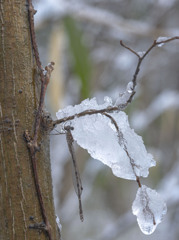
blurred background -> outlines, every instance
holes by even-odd
[[[146,179],[141,179],[142,184],[146,184],[149,188],[156,188],[167,202],[168,212],[163,221],[152,235],[146,236],[140,230],[137,224],[136,217],[132,215],[131,207],[136,195],[137,185],[135,181],[129,181],[115,177],[109,168],[98,161],[90,158],[86,151],[75,145],[76,155],[81,175],[83,187],[82,201],[84,214],[84,223],[80,222],[78,211],[78,200],[74,190],[72,178],[71,159],[68,149],[65,136],[61,135],[51,135],[51,158],[54,196],[56,212],[62,224],[62,239],[105,240],[122,240],[135,239],[164,240],[179,240],[179,107],[179,41],[173,41],[161,47],[156,47],[145,60],[142,65],[138,80],[137,92],[133,101],[125,110],[129,117],[130,124],[137,134],[142,136],[148,152],[152,153],[157,163],[156,167],[150,169],[150,176]],[[55,67],[49,87],[46,99],[46,107],[55,120],[55,113],[61,108],[71,105],[79,104],[82,99],[96,97],[98,102],[102,103],[105,96],[111,97],[114,101],[125,89],[127,84],[132,78],[137,62],[136,56],[120,46],[120,40],[138,52],[144,51],[160,36],[174,36],[179,35],[179,0],[173,0],[83,0],[34,0],[33,4],[38,12],[35,16],[37,38],[41,59],[44,66],[51,61],[55,61]]]

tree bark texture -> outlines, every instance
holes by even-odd
[[[33,137],[35,117],[38,101],[38,95],[36,89],[35,74],[36,64],[33,56],[30,32],[29,27],[27,2],[24,0],[0,0],[0,240],[24,240],[49,239],[44,232],[40,233],[37,229],[30,229],[29,226],[35,222],[43,222],[41,212],[34,182],[34,178],[32,168],[30,154],[23,136],[25,130],[28,130]],[[52,184],[49,151],[49,144],[48,133],[41,128],[38,141],[41,143],[40,150],[36,155],[37,161],[37,169],[39,177],[40,186],[48,219],[52,228],[53,240],[59,239],[55,218],[54,207],[52,193]]]

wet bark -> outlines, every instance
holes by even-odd
[[[49,239],[44,232],[40,233],[37,229],[30,229],[28,226],[34,224],[34,221],[39,222],[43,222],[41,211],[36,191],[29,150],[23,136],[25,130],[28,130],[33,137],[34,125],[39,96],[36,90],[36,64],[33,56],[30,32],[29,27],[27,2],[24,0],[1,0],[0,3],[0,239],[13,240],[21,240]],[[52,184],[49,151],[49,140],[47,131],[41,127],[38,141],[40,144],[40,151],[36,154],[37,162],[37,168],[42,194],[48,219],[52,228],[53,240],[59,239],[55,218],[54,207],[52,193]]]

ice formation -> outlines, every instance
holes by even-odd
[[[77,144],[88,151],[91,157],[100,161],[111,168],[114,175],[125,179],[134,180],[138,177],[147,177],[149,173],[149,168],[155,166],[155,162],[151,154],[147,153],[145,146],[144,146],[142,138],[135,133],[133,129],[130,128],[127,115],[123,111],[119,111],[107,113],[106,109],[125,102],[133,90],[133,83],[130,81],[124,93],[117,101],[114,106],[110,97],[105,97],[103,104],[99,105],[95,98],[91,99],[87,99],[80,104],[73,106],[69,106],[64,109],[58,111],[56,115],[58,119],[61,119],[72,116],[76,116],[72,120],[64,122],[67,128],[68,124],[71,126],[70,130],[73,137]],[[137,220],[141,231],[145,234],[149,234],[153,233],[157,226],[161,221],[167,210],[166,205],[162,198],[156,191],[146,187],[143,184],[138,190],[132,208],[133,214],[137,216]],[[100,110],[105,109],[100,113],[91,114],[93,110]],[[90,114],[80,115],[78,114],[88,110],[90,110]]]
[[[167,37],[158,37],[156,41],[158,43],[162,41],[165,41],[171,38]],[[163,43],[159,44],[156,46],[161,47],[165,44]]]
[[[134,201],[132,207],[133,214],[137,216],[137,221],[142,232],[147,235],[152,234],[155,230],[157,226],[162,220],[164,215],[166,214],[167,210],[166,204],[162,198],[156,191],[149,188],[144,185],[142,185],[142,187],[138,189],[135,200]]]
[[[155,162],[151,154],[148,154],[144,145],[141,137],[136,134],[133,129],[131,129],[129,125],[127,115],[121,111],[117,113],[110,113],[110,116],[114,119],[117,124],[119,128],[119,134],[115,127],[110,118],[105,115],[101,114],[86,115],[82,117],[77,117],[71,121],[71,125],[75,128],[72,132],[73,137],[80,146],[88,151],[91,156],[105,164],[111,168],[113,172],[113,174],[119,177],[132,180],[136,180],[136,176],[141,177],[147,177],[149,173],[148,169],[153,166],[155,166]],[[66,117],[80,112],[89,109],[102,109],[106,107],[111,106],[111,102],[109,100],[102,105],[98,105],[95,99],[84,101],[80,104],[73,107],[68,107],[64,109],[57,113],[58,118],[63,116]]]

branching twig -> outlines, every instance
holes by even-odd
[[[36,42],[34,27],[34,15],[36,12],[33,7],[32,0],[28,0],[29,8],[28,7],[29,15],[29,20],[31,36],[33,50],[36,61],[38,67],[41,80],[41,89],[39,106],[37,112],[35,122],[34,131],[34,135],[32,139],[30,137],[27,131],[25,133],[25,137],[28,144],[29,149],[31,158],[35,184],[38,197],[43,219],[45,224],[45,229],[47,233],[50,240],[52,240],[51,226],[49,224],[44,204],[39,184],[36,162],[36,154],[38,147],[38,142],[37,144],[39,130],[40,128],[42,111],[43,107],[46,90],[50,79],[51,72],[53,71],[53,67],[54,63],[52,62],[45,68],[46,72],[44,72],[40,59],[38,49]],[[76,117],[81,117],[87,115],[91,115],[99,113],[106,116],[106,117],[110,118],[116,129],[119,139],[119,143],[124,145],[124,149],[130,160],[133,170],[135,165],[127,150],[126,146],[124,142],[123,136],[117,124],[113,118],[108,114],[115,111],[120,111],[124,109],[132,100],[132,99],[135,94],[135,90],[137,83],[137,78],[140,71],[140,67],[144,59],[150,52],[155,46],[169,42],[179,38],[178,36],[171,38],[161,41],[154,41],[153,43],[142,56],[132,49],[126,45],[121,41],[121,45],[134,54],[138,57],[138,61],[132,80],[133,85],[131,89],[131,92],[128,99],[125,104],[120,104],[116,105],[106,108],[98,110],[93,109],[89,109],[81,112],[77,114],[53,121],[53,126],[72,120]],[[75,170],[75,174],[77,183],[78,190],[78,194],[80,210],[80,216],[83,220],[83,215],[82,211],[81,200],[80,180],[77,175],[77,167],[74,162],[74,156],[72,150],[72,146],[73,138],[70,129],[66,129],[67,140],[69,147],[71,153]],[[136,176],[136,180],[140,188],[141,186],[140,179]]]
[[[53,70],[54,62],[52,62],[48,64],[45,68],[45,72],[43,74],[44,78],[43,76],[43,82],[42,80],[41,85],[40,100],[39,105],[36,116],[35,122],[34,133],[34,137],[33,141],[35,146],[37,147],[37,143],[38,135],[41,119],[42,111],[44,103],[45,96],[47,87],[50,80],[51,74],[51,73]]]
[[[136,181],[137,181],[139,187],[141,187],[140,179],[139,178],[136,174],[134,168],[135,167],[137,167],[134,163],[133,159],[130,156],[127,150],[127,148],[124,142],[123,141],[124,139],[122,134],[116,122],[112,116],[107,113],[109,113],[122,110],[132,101],[133,97],[135,94],[135,90],[137,83],[137,78],[140,71],[140,67],[145,57],[150,53],[153,48],[157,46],[174,40],[179,39],[179,36],[175,36],[175,37],[164,39],[160,41],[154,40],[153,44],[141,55],[131,48],[127,46],[121,41],[120,42],[121,46],[122,46],[131,52],[138,57],[138,61],[132,80],[133,85],[131,88],[131,92],[128,98],[124,104],[120,104],[117,106],[113,106],[103,109],[97,110],[93,109],[89,109],[73,115],[53,121],[53,125],[54,127],[58,124],[64,123],[68,121],[72,120],[77,117],[77,118],[88,115],[99,114],[99,113],[111,119],[111,121],[115,127],[118,135],[119,143],[124,145],[124,149],[128,157],[129,157],[132,168],[136,177]]]
[[[41,63],[37,46],[36,41],[34,26],[34,15],[36,12],[32,4],[32,0],[28,0],[28,7],[29,21],[31,38],[33,50],[37,66],[38,67],[41,81],[41,86],[40,99],[38,108],[35,120],[34,130],[34,134],[33,138],[30,137],[28,131],[25,131],[24,135],[29,149],[31,159],[35,185],[38,198],[42,216],[44,221],[45,225],[43,228],[46,232],[48,236],[49,240],[53,240],[52,237],[51,227],[49,222],[47,216],[41,191],[39,183],[39,181],[36,162],[36,153],[38,149],[38,143],[37,143],[41,120],[42,113],[44,102],[47,86],[50,80],[51,72],[53,71],[53,67],[54,63],[52,62],[45,67],[45,72],[44,70]]]
[[[132,90],[127,101],[123,104],[119,104],[118,106],[113,106],[103,109],[98,110],[92,109],[86,110],[76,114],[63,118],[53,121],[53,125],[54,127],[58,124],[64,123],[68,121],[72,120],[76,117],[78,118],[87,115],[91,115],[99,113],[103,114],[104,113],[108,113],[116,111],[124,110],[132,100],[134,95],[135,95],[135,90],[137,83],[137,78],[140,71],[140,67],[145,57],[150,53],[153,48],[161,44],[163,44],[167,43],[171,41],[178,40],[179,38],[179,36],[174,36],[176,37],[167,38],[166,40],[160,41],[154,40],[153,44],[148,48],[142,56],[141,56],[134,50],[127,46],[121,41],[120,42],[121,46],[122,46],[134,54],[138,57],[138,62],[133,76],[132,81],[133,85],[131,89]]]
[[[127,46],[121,41],[120,42],[121,46],[122,46],[134,54],[138,57],[138,61],[135,72],[134,73],[132,80],[133,85],[132,92],[128,100],[127,101],[126,106],[131,102],[133,97],[135,94],[135,90],[137,83],[137,78],[140,71],[140,67],[145,57],[150,53],[152,49],[159,45],[167,43],[171,41],[178,40],[179,38],[179,36],[175,36],[175,37],[168,38],[165,40],[160,41],[154,40],[153,44],[148,48],[142,56],[139,55],[136,51],[131,48]]]
[[[37,142],[38,136],[41,120],[42,111],[44,102],[45,95],[48,83],[49,83],[51,72],[53,71],[53,67],[54,63],[52,62],[45,68],[46,70],[45,75],[43,72],[44,76],[43,81],[41,87],[40,99],[39,106],[37,112],[36,119],[35,117],[34,135],[33,140],[30,136],[28,132],[29,131],[25,131],[24,135],[27,142],[30,153],[32,165],[32,168],[34,176],[34,180],[38,198],[41,210],[42,215],[45,225],[44,231],[45,229],[48,235],[49,239],[50,240],[52,240],[51,226],[48,220],[45,208],[39,183],[36,161],[36,153],[38,149],[38,145]]]

